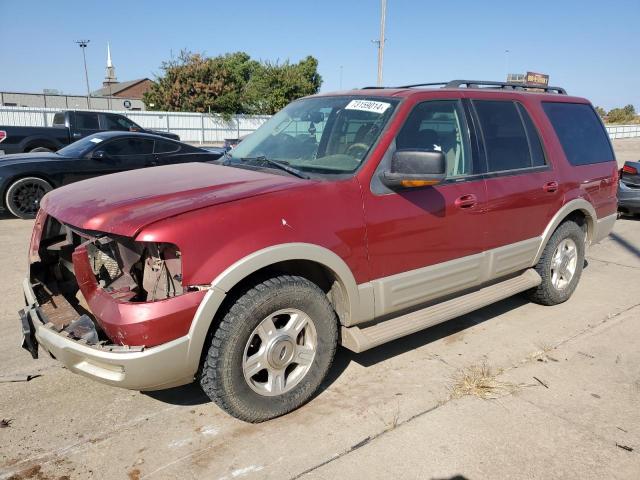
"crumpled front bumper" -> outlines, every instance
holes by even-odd
[[[40,345],[55,358],[72,371],[104,383],[125,388],[139,390],[159,390],[193,382],[195,372],[192,362],[188,362],[189,336],[184,336],[154,347],[129,350],[125,347],[115,349],[102,346],[93,346],[71,338],[64,331],[58,332],[41,310],[28,277],[22,282],[26,306],[21,312],[21,325],[25,339],[37,342],[35,348]]]

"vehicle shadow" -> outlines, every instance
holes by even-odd
[[[328,388],[338,379],[351,363],[355,362],[365,367],[369,367],[399,355],[424,346],[441,339],[450,336],[487,321],[529,303],[525,296],[519,295],[501,301],[473,312],[385,344],[362,353],[357,354],[341,347],[337,351],[333,364],[326,378],[312,399]],[[184,406],[192,406],[204,404],[211,402],[196,382],[189,385],[159,391],[143,392],[147,396],[168,404]]]

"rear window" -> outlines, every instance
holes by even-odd
[[[568,161],[573,165],[584,165],[611,161],[615,159],[606,131],[593,108],[587,104],[582,104],[551,102],[543,102],[543,107],[558,137]]]
[[[176,143],[158,140],[155,140],[155,146],[154,153],[171,153],[176,152],[180,149],[180,145]]]

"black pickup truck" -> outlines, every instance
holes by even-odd
[[[103,112],[77,111],[70,110],[58,112],[54,115],[52,127],[4,126],[0,126],[0,154],[9,154],[38,151],[55,151],[81,138],[103,131],[127,131],[156,134],[175,140],[180,140],[178,135],[167,132],[148,130],[143,128],[123,115]]]

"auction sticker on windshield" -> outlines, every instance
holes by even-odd
[[[102,139],[100,138],[94,138],[90,140],[92,142],[97,144],[98,143],[102,142]]]
[[[382,114],[392,105],[389,103],[376,101],[366,100],[351,100],[344,109],[349,110],[357,110],[364,111]]]

